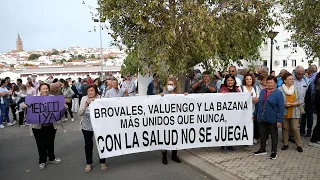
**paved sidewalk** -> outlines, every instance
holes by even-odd
[[[219,179],[223,180],[230,179],[243,179],[247,180],[251,179],[268,180],[320,180],[320,148],[315,148],[308,146],[310,138],[301,137],[304,152],[301,153],[297,152],[296,147],[293,143],[289,142],[289,149],[285,151],[280,150],[282,146],[281,139],[282,139],[281,130],[279,130],[278,156],[276,160],[271,160],[269,159],[271,147],[271,139],[268,140],[269,145],[267,147],[268,155],[260,156],[254,156],[253,152],[259,150],[259,145],[247,146],[238,146],[234,152],[220,152],[218,148],[209,148],[189,149],[180,153],[180,158],[188,164],[192,165],[208,175],[211,179]]]

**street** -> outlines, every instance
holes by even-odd
[[[61,164],[48,164],[44,170],[39,170],[38,159],[38,154],[36,144],[33,136],[30,136],[30,132],[29,127],[18,127],[17,125],[0,129],[0,174],[2,179],[11,180],[18,180],[22,179],[27,180],[54,180],[75,179],[79,180],[92,179],[96,180],[103,179],[107,179],[111,180],[116,179],[145,180],[153,179],[154,180],[195,180],[193,179],[201,180],[208,179],[203,175],[183,163],[179,164],[172,162],[168,154],[168,165],[161,164],[161,151],[150,152],[126,155],[107,159],[108,171],[103,173],[100,168],[96,146],[94,146],[94,159],[93,170],[87,174],[83,171],[86,165],[85,161],[84,142],[83,136],[80,130],[80,119],[78,115],[75,115],[76,122],[67,121],[64,128],[68,131],[64,133],[61,129],[58,130],[55,142],[55,155],[63,160]]]

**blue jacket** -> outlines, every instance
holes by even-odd
[[[283,83],[283,81],[281,77],[278,77],[277,80],[277,88],[281,87]]]
[[[154,89],[154,85],[153,80],[148,86],[147,95],[154,95],[153,91]],[[164,92],[163,91],[163,90],[160,86],[159,89],[160,93]]]
[[[266,89],[263,89],[261,92],[259,99],[260,100],[256,103],[255,116],[257,116],[258,123],[259,122],[264,122],[273,123],[277,123],[277,122],[281,123],[283,122],[285,106],[284,103],[284,99],[283,95],[281,91],[277,89],[269,96],[265,105],[263,116],[262,116],[264,100],[265,93]]]

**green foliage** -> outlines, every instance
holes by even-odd
[[[137,68],[139,68],[138,63],[139,65],[139,60],[137,56],[138,55],[134,53],[130,53],[124,61],[123,65],[122,65],[120,73],[123,75],[130,74],[135,74],[137,73],[139,69]]]
[[[59,61],[61,64],[65,64],[63,63],[66,62],[66,61],[67,60],[63,59]]]
[[[214,67],[222,65],[225,66],[235,62],[239,62],[239,58],[248,59],[248,61],[255,60],[258,56],[258,48],[267,36],[267,32],[271,30],[275,23],[273,19],[269,16],[272,12],[272,8],[275,3],[273,0],[234,0],[230,1],[214,0],[185,0],[181,1],[175,0],[150,0],[146,1],[138,0],[98,0],[99,7],[100,19],[108,20],[112,31],[111,34],[114,40],[114,45],[124,45],[128,48],[127,52],[128,56],[125,63],[124,71],[138,70],[143,73],[149,71],[168,75],[171,74],[185,74],[189,68],[201,62],[205,62],[209,69],[212,63]]]
[[[291,39],[297,41],[300,46],[303,47],[309,57],[320,57],[320,12],[320,1],[316,0],[281,0],[283,7],[283,12],[287,14],[283,19],[287,29],[291,30],[294,33]]]
[[[33,60],[37,59],[42,55],[36,54],[31,54],[28,58],[28,60]]]
[[[90,58],[95,59],[95,55],[93,54],[91,54]]]
[[[52,51],[51,55],[59,55],[60,54],[58,50],[54,49],[52,49]]]
[[[81,60],[87,59],[86,58],[86,57],[81,55],[78,55],[77,58]]]

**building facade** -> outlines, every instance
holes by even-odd
[[[281,69],[285,69],[292,73],[296,66],[300,65],[307,69],[309,65],[309,61],[312,60],[312,56],[308,58],[303,48],[298,45],[297,42],[291,40],[292,32],[285,30],[283,26],[275,27],[275,31],[279,33],[277,35],[274,39],[273,50],[273,59],[272,68],[278,75]],[[259,65],[270,68],[271,50],[271,40],[269,39],[264,43],[262,44],[259,50],[262,60],[256,65]],[[320,64],[319,59],[315,59],[313,63],[319,67]]]

